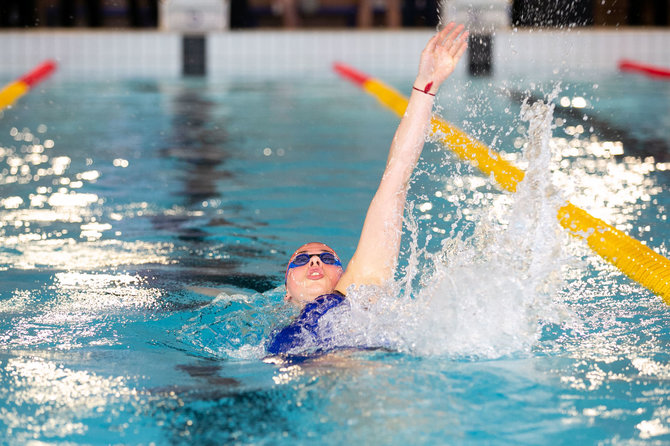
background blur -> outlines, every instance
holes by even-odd
[[[220,0],[226,11],[225,29],[286,27],[291,28],[404,27],[436,27],[443,9],[437,0],[232,0],[228,1]],[[0,27],[24,28],[43,27],[161,28],[164,23],[161,19],[162,11],[171,0],[0,0]],[[670,22],[670,0],[516,0],[503,2],[511,24],[518,27],[610,26],[668,26]],[[447,2],[447,3],[500,4],[500,1]],[[191,0],[192,5],[206,2]]]

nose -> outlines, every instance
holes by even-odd
[[[322,263],[318,254],[317,254],[310,256],[310,263],[309,261],[310,266],[316,265],[320,265]]]

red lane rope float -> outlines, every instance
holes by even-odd
[[[13,104],[16,100],[22,96],[35,85],[50,75],[56,69],[56,63],[51,60],[47,60],[19,78],[3,87],[0,91],[0,110],[1,110]]]
[[[664,79],[670,80],[670,69],[641,63],[630,60],[624,59],[619,62],[618,66],[621,71],[641,73],[655,78]]]
[[[573,235],[586,241],[595,252],[618,268],[626,275],[660,296],[670,306],[670,260],[628,235],[568,202],[558,210],[558,222]],[[471,137],[461,130],[434,115],[431,122],[433,134],[439,135],[439,139],[443,146],[448,148],[477,167],[488,176],[496,180],[501,188],[514,192],[518,183],[524,178],[524,172],[503,159],[501,156],[481,142]],[[408,102],[407,98],[382,82],[341,63],[336,63],[333,68],[343,77],[359,86],[393,111],[400,117],[404,115]]]

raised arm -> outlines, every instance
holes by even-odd
[[[441,31],[431,38],[421,55],[418,73],[406,111],[393,138],[384,172],[378,189],[368,209],[357,248],[343,275],[336,286],[337,290],[344,293],[350,285],[382,284],[393,276],[397,263],[402,232],[402,221],[409,181],[423,148],[432,112],[434,96],[443,82],[452,72],[467,46],[467,33],[463,26],[450,23]]]

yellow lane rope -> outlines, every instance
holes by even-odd
[[[670,260],[654,251],[642,243],[610,225],[568,202],[558,212],[559,223],[573,235],[585,240],[594,251],[621,270],[626,275],[660,296],[670,306]],[[439,135],[440,142],[463,159],[470,161],[486,175],[494,178],[501,188],[514,192],[518,183],[523,179],[524,173],[487,146],[435,115],[431,121],[433,133]],[[408,99],[398,92],[377,79],[372,78],[343,64],[335,64],[335,70],[344,77],[362,87],[365,91],[374,96],[384,105],[402,117],[407,107]]]

